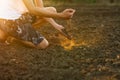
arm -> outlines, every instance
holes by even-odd
[[[72,18],[70,17],[74,14],[75,10],[71,9],[67,9],[60,13],[52,12],[47,10],[43,8],[37,7],[34,5],[33,0],[23,0],[23,1],[25,5],[29,11],[31,13],[35,15],[37,15],[43,17],[49,17],[56,18],[67,19]]]
[[[33,0],[23,0],[24,3],[27,8],[28,9],[30,13],[43,17],[47,17],[60,18],[62,17],[60,13],[56,13],[48,11],[43,8],[35,7],[34,2],[33,4]]]
[[[43,2],[42,0],[34,0],[36,6],[40,7],[44,7]]]

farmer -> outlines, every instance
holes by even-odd
[[[61,25],[57,24],[52,18],[63,19],[68,19],[72,18],[73,15],[75,11],[74,9],[66,9],[63,11],[59,13],[58,13],[54,7],[44,7],[43,4],[42,0],[1,0],[0,3],[0,35],[0,39],[5,41],[9,35],[19,40],[25,44],[30,46],[42,49],[45,49],[49,44],[47,40],[37,31],[34,28],[34,26],[38,25],[42,22],[44,21],[49,23],[58,30],[65,35],[67,35],[68,34],[64,32],[65,30],[65,28]]]

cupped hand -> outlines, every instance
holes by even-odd
[[[62,14],[62,18],[65,19],[71,19],[72,18],[74,13],[75,13],[75,10],[73,9],[66,9],[60,14]]]

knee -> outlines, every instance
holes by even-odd
[[[37,48],[42,49],[44,49],[48,47],[49,46],[49,42],[45,39],[39,44],[38,44]]]
[[[49,7],[49,10],[54,11],[52,12],[57,12],[56,8],[54,7]]]
[[[40,49],[44,49],[48,47],[49,45],[48,41],[45,39],[41,42],[41,43],[36,46],[37,45],[35,45],[31,42],[25,41],[21,41],[20,39],[20,43],[21,42],[27,46],[30,47]]]

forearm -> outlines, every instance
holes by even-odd
[[[33,15],[37,15],[43,17],[47,17],[58,18],[62,18],[62,14],[60,13],[58,13],[46,10],[46,9],[38,7],[35,7],[35,6],[32,0],[23,0],[26,6],[30,13],[35,14]]]
[[[62,18],[62,14],[60,13],[54,12],[44,9],[46,8],[41,8],[37,7],[33,10],[29,12],[31,12],[36,15],[43,17],[56,18]]]

